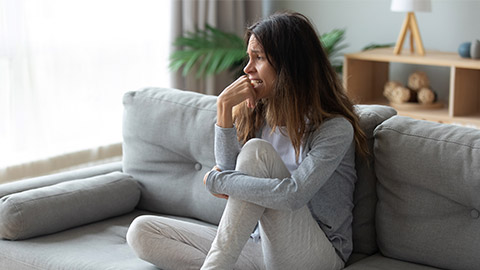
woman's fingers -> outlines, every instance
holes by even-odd
[[[253,86],[251,82],[246,75],[240,77],[226,88],[224,90],[220,95],[222,101],[228,103],[232,107],[233,107],[246,100],[249,107],[254,107],[256,98],[256,94],[254,90]]]
[[[228,195],[222,194],[218,194],[212,193],[212,195],[218,198],[224,199],[228,199],[230,197]]]
[[[215,165],[211,170],[206,173],[203,179],[204,186],[205,184],[206,186],[206,181],[208,177],[208,176],[213,170],[220,171],[221,171],[217,165]],[[228,199],[229,196],[224,194],[222,194],[210,193],[214,196],[222,199]]]

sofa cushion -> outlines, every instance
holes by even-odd
[[[140,191],[136,182],[128,175],[118,172],[84,179],[74,180],[53,185],[6,195],[0,199],[0,238],[12,240],[25,239],[41,235],[48,234],[130,212],[134,209],[138,202],[140,195]]]
[[[113,162],[89,167],[84,167],[77,169],[69,171],[61,172],[54,174],[19,180],[11,182],[5,183],[0,184],[0,198],[6,195],[40,187],[54,185],[62,182],[74,180],[79,179],[83,179],[99,175],[107,174],[111,172],[118,171],[122,171],[122,163],[117,161]]]
[[[355,108],[360,120],[360,125],[367,137],[368,147],[371,155],[365,158],[358,156],[356,158],[357,181],[354,196],[353,225],[352,227],[353,233],[354,252],[357,253],[371,255],[378,251],[376,240],[375,225],[375,209],[377,200],[376,189],[376,178],[373,163],[373,131],[380,123],[396,114],[396,111],[390,107],[378,105],[356,105]]]
[[[123,171],[131,175],[141,183],[142,194],[138,208],[158,213],[190,217],[217,224],[222,214],[226,201],[212,196],[205,188],[203,184],[203,175],[215,165],[213,149],[214,137],[214,125],[216,121],[216,97],[204,95],[192,92],[173,89],[148,88],[141,91],[129,92],[124,95],[123,146]]]
[[[158,270],[158,268],[151,264],[138,258],[130,247],[126,242],[126,233],[130,224],[134,218],[140,215],[150,213],[134,210],[133,212],[117,217],[74,228],[57,233],[21,241],[0,241],[0,269],[30,270],[35,269],[74,269],[91,270],[104,269],[127,270]]]
[[[377,234],[380,251],[386,256],[447,269],[477,269],[480,264],[480,218],[480,130],[469,128],[417,120],[405,117],[396,116],[382,123],[375,131],[375,167],[378,179]]]
[[[57,233],[21,241],[10,241],[0,240],[0,269],[5,270],[59,269],[74,270],[160,270],[152,264],[137,257],[132,249],[126,242],[126,234],[129,226],[136,217],[143,215],[151,215],[155,213],[135,210],[128,214],[70,229]],[[195,223],[206,226],[210,226],[197,220],[180,217],[166,216],[167,217]]]
[[[378,253],[373,255],[347,267],[343,270],[439,270],[441,269],[428,266],[402,261],[385,257]]]

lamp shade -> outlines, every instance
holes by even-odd
[[[391,5],[391,11],[402,12],[430,12],[431,10],[431,1],[429,0],[392,0]]]

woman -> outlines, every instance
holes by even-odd
[[[164,268],[180,268],[229,269],[342,269],[352,251],[352,241],[351,230],[354,186],[356,181],[355,160],[355,151],[362,155],[367,153],[365,136],[361,130],[351,102],[345,94],[337,75],[332,67],[313,27],[307,18],[297,13],[283,13],[274,15],[251,26],[247,32],[249,62],[244,69],[245,75],[240,77],[223,91],[217,101],[217,123],[215,127],[215,154],[217,166],[205,175],[204,182],[209,191],[215,196],[227,199],[227,204],[218,228],[187,228],[182,223],[165,220],[138,220],[130,231],[162,231],[175,230],[176,240],[172,242],[172,255],[156,254],[139,242],[133,232],[128,235],[129,242],[140,257]],[[180,234],[178,227],[185,228]]]

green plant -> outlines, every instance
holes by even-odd
[[[246,47],[242,38],[235,34],[224,32],[207,24],[204,30],[198,30],[194,32],[188,32],[185,36],[177,38],[173,44],[180,48],[170,55],[170,70],[176,71],[183,67],[182,75],[186,76],[192,71],[194,67],[197,67],[196,74],[197,77],[203,77],[219,73],[226,70],[232,70],[239,73],[247,58]],[[339,43],[344,40],[345,30],[341,29],[335,29],[330,32],[323,34],[319,37],[325,48],[332,64],[337,71],[341,71],[343,61],[336,59],[339,55],[339,51],[347,46]]]
[[[370,50],[380,48],[386,48],[395,46],[395,43],[390,43],[380,44],[372,43],[368,45],[363,48],[362,51]]]
[[[186,76],[198,62],[198,68],[196,73],[197,77],[216,74],[228,69],[234,69],[242,64],[247,55],[243,39],[234,34],[224,32],[207,24],[204,30],[199,30],[187,33],[184,37],[180,37],[175,40],[174,45],[181,48],[170,55],[170,66],[171,70],[176,71],[183,66],[183,75]]]
[[[339,60],[340,55],[340,51],[348,46],[340,43],[345,39],[345,29],[335,29],[320,36],[320,39],[325,49],[331,63],[337,72],[342,72],[343,66],[343,60],[341,57]]]

